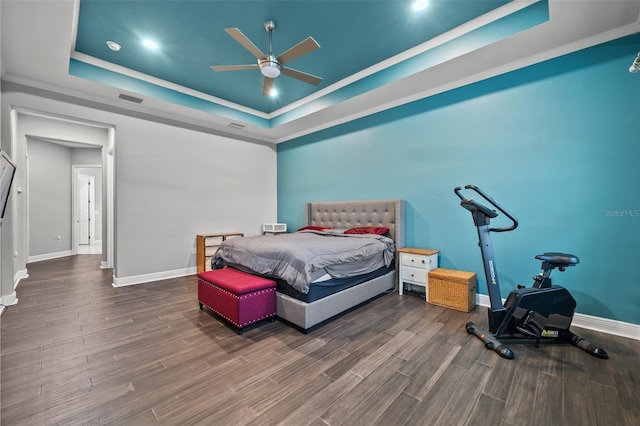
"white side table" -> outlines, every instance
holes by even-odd
[[[425,298],[428,298],[428,271],[438,268],[438,250],[415,248],[398,248],[399,260],[399,276],[398,291],[402,296],[405,283],[414,285],[424,287],[425,291]]]
[[[276,235],[282,233],[286,233],[287,231],[287,224],[283,223],[264,223],[262,227],[263,229],[263,235]]]

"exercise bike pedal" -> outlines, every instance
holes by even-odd
[[[538,314],[533,310],[529,310],[519,324],[514,327],[521,333],[526,336],[534,338],[542,338],[542,331],[544,330],[546,323],[544,317]]]
[[[515,327],[517,331],[521,333],[524,336],[535,340],[535,348],[539,348],[539,345],[542,333],[538,328],[530,324],[523,325],[519,325]]]
[[[539,340],[542,336],[541,337],[541,332],[534,327],[528,326],[530,327],[526,328],[520,325],[519,325],[515,327],[517,331],[521,333],[521,334],[530,338]]]

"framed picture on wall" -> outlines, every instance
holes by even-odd
[[[0,219],[4,218],[4,216],[10,193],[11,187],[16,170],[16,166],[5,152],[5,151],[0,150]]]

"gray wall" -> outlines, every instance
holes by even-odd
[[[29,209],[29,258],[46,254],[65,252],[72,250],[71,239],[71,149],[60,145],[27,138],[27,148],[29,163],[28,193]],[[62,237],[58,243],[58,236]]]
[[[100,150],[95,148],[71,148],[71,156],[72,164],[77,165],[101,165],[102,160]],[[87,174],[93,174],[92,172]]]
[[[22,92],[21,88],[5,87],[2,98],[2,143],[10,139],[9,110],[16,105],[34,111],[61,116],[64,120],[48,119],[45,127],[41,117],[20,116],[17,130],[18,185],[24,185],[24,160],[22,156],[27,135],[93,143],[97,131],[106,136],[107,131],[94,125],[99,122],[115,128],[115,149],[110,151],[115,157],[115,241],[114,282],[118,285],[161,279],[163,274],[175,276],[195,272],[195,236],[199,233],[235,231],[255,236],[260,233],[262,223],[276,221],[276,151],[271,145],[242,142],[226,137],[77,105]],[[14,232],[14,250],[19,253],[12,266],[14,276],[27,267],[20,236],[25,234],[24,197],[18,195],[16,202],[17,220],[10,226]],[[91,123],[83,129],[66,118],[76,118]]]
[[[72,165],[102,165],[101,149],[73,148],[27,136],[28,170],[29,226],[29,245],[28,262],[43,258],[69,254],[73,250],[72,239],[73,227],[72,182]],[[96,198],[95,209],[98,213],[96,217],[97,231],[101,230],[102,186],[102,168],[82,168],[82,173],[96,176]],[[99,241],[102,237],[101,232],[94,237]]]

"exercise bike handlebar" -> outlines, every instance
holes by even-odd
[[[479,188],[477,186],[469,184],[464,187],[463,189],[472,190],[478,194],[494,207],[508,218],[512,222],[511,226],[498,228],[490,228],[489,231],[494,232],[505,232],[515,230],[518,225],[517,219],[502,207],[492,198]],[[479,203],[475,202],[474,200],[465,198],[461,193],[462,188],[457,186],[454,190],[455,194],[465,203],[474,206],[475,209],[480,210],[489,217],[492,218],[497,216],[496,212]]]

